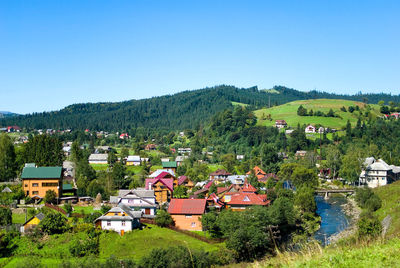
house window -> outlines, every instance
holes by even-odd
[[[38,183],[34,183],[33,182],[32,187],[38,187],[40,185]]]
[[[37,191],[33,191],[32,194],[34,195],[38,195],[40,193]]]
[[[192,222],[191,225],[191,227],[196,227],[196,223],[194,222]]]
[[[58,186],[58,183],[42,183],[42,187],[51,187],[54,186],[52,187]]]
[[[122,221],[121,225],[124,226],[125,226],[125,221]]]
[[[28,187],[27,183],[26,185],[25,183],[25,187]]]
[[[185,215],[185,218],[192,218],[192,215]]]
[[[118,216],[118,213],[114,213],[114,216]]]
[[[111,226],[111,221],[107,221],[107,226]]]

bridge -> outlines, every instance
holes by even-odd
[[[354,194],[355,192],[355,190],[353,189],[318,189],[314,191],[316,192],[314,193],[319,194],[324,194],[326,199],[328,198],[330,193],[337,193],[350,194]]]

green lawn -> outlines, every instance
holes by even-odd
[[[392,218],[391,226],[388,231],[387,235],[391,236],[396,235],[400,233],[400,181],[384,186],[380,187],[374,189],[374,192],[381,198],[382,202],[382,206],[379,210],[375,212],[381,221],[389,214]]]
[[[12,223],[18,224],[22,224],[25,223],[25,213],[12,213]]]
[[[366,104],[359,102],[345,100],[325,99],[317,99],[315,100],[306,100],[296,101],[269,108],[266,108],[255,111],[256,117],[257,115],[259,125],[271,126],[275,125],[275,120],[285,120],[289,126],[296,127],[298,123],[299,125],[308,124],[320,124],[324,126],[339,129],[345,127],[348,119],[354,126],[356,123],[358,118],[359,112],[355,110],[353,113],[340,111],[341,106],[349,107],[357,105],[363,108]],[[343,118],[329,117],[305,116],[297,116],[297,108],[301,105],[309,111],[311,108],[314,112],[319,111],[326,113],[331,109],[338,115],[339,115]],[[370,104],[372,117],[375,117],[380,114],[378,105]],[[267,115],[271,115],[271,120],[266,119]]]
[[[73,206],[74,210],[73,213],[77,213],[88,214],[95,212],[100,212],[100,210],[94,210],[93,206]]]
[[[245,107],[249,105],[247,104],[241,103],[239,102],[235,102],[233,101],[231,102],[233,106],[240,106]]]
[[[107,170],[108,166],[108,164],[90,164],[95,171],[103,171]]]
[[[200,249],[208,251],[212,251],[216,250],[224,244],[209,244],[186,235],[166,228],[162,228],[149,224],[148,227],[142,230],[136,230],[127,233],[122,237],[115,233],[105,233],[101,235],[100,242],[100,258],[107,258],[112,255],[116,256],[118,258],[131,258],[138,260],[155,248],[164,248],[181,245],[193,249]]]
[[[223,165],[215,164],[209,164],[208,167],[210,172],[214,172],[219,169],[224,169]]]

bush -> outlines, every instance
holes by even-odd
[[[174,222],[170,214],[164,210],[158,210],[155,218],[155,222],[158,226],[162,227],[171,226],[169,225],[174,225]]]
[[[73,239],[69,245],[69,250],[72,256],[77,257],[81,257],[89,255],[97,255],[99,252],[99,240],[98,235],[92,235],[84,234],[86,235],[82,237],[75,235]]]
[[[110,210],[111,208],[111,206],[106,205],[102,205],[101,208],[101,213],[104,214]]]
[[[73,210],[72,205],[69,203],[65,203],[64,206],[64,210],[68,213],[66,214],[71,214]]]
[[[5,231],[0,231],[0,258],[10,256],[17,247],[17,242],[16,242],[19,238],[20,233],[16,231],[7,232]]]
[[[358,233],[359,237],[375,237],[381,234],[382,232],[382,228],[381,224],[379,220],[376,216],[369,212],[362,215],[358,223]]]
[[[102,213],[98,212],[93,212],[93,213],[86,215],[85,216],[83,220],[86,223],[92,223],[98,218],[102,216]]]
[[[58,213],[50,213],[45,216],[45,217],[39,224],[39,225],[43,232],[44,232],[50,235],[55,234],[59,234],[63,233],[68,230],[67,221],[67,220],[62,214]]]
[[[57,200],[57,195],[54,190],[50,190],[46,191],[46,194],[44,198],[44,202],[46,203],[55,204]]]
[[[0,207],[0,226],[4,226],[9,225],[12,223],[12,213],[10,208],[6,207]]]
[[[381,200],[370,188],[366,187],[358,189],[357,190],[355,199],[359,206],[372,212],[378,210],[381,206],[382,201]]]

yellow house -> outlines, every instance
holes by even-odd
[[[34,228],[42,221],[45,216],[43,213],[40,213],[35,216],[31,218],[27,221],[25,222],[21,228],[21,233],[25,233],[25,232]]]
[[[25,167],[22,173],[21,178],[23,182],[23,189],[26,195],[32,198],[40,199],[44,198],[48,190],[52,190],[56,193],[57,197],[61,197],[62,191],[62,167]]]

